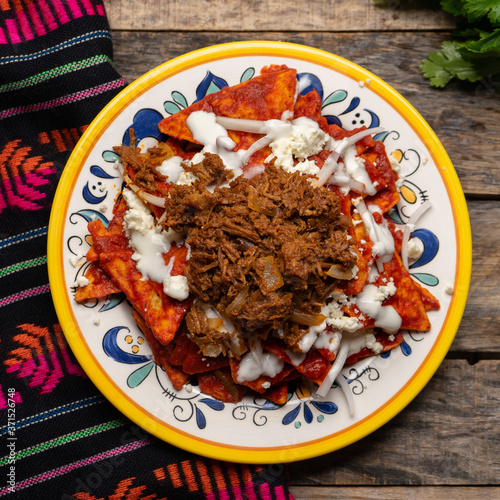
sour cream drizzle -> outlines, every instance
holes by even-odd
[[[255,380],[261,376],[266,376],[273,378],[282,371],[284,365],[284,361],[279,359],[277,356],[272,353],[263,351],[261,344],[260,339],[255,338],[250,350],[250,351],[241,358],[237,374],[237,381],[241,383]]]
[[[195,111],[188,116],[186,123],[196,141],[204,145],[203,150],[193,158],[192,162],[202,161],[204,153],[209,153],[218,154],[222,159],[226,167],[234,171],[235,177],[241,175],[243,165],[242,158],[246,151],[242,150],[235,152],[232,151],[236,145],[233,140],[229,137],[227,129],[217,123],[215,114],[202,111]]]
[[[182,243],[184,236],[172,230],[166,231],[155,225],[153,216],[147,207],[134,192],[126,188],[123,191],[123,196],[127,204],[128,208],[124,216],[124,228],[129,240],[130,245],[134,252],[132,258],[136,261],[138,269],[144,278],[163,284],[165,293],[179,300],[184,300],[188,296],[187,280],[184,276],[172,277],[171,272],[173,261],[166,264],[163,255],[170,250],[172,242]]]

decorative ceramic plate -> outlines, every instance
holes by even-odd
[[[102,393],[125,415],[149,432],[174,445],[199,454],[227,461],[271,463],[299,460],[333,451],[360,439],[381,426],[403,409],[421,390],[441,363],[456,333],[465,305],[471,269],[471,241],[467,209],[458,179],[446,152],[428,125],[404,98],[373,74],[337,56],[304,46],[272,42],[242,42],[206,48],[180,57],[158,67],[128,86],[99,114],[76,146],[60,181],[50,222],[48,258],[51,289],[59,318],[68,342],[85,371]],[[422,241],[424,254],[410,266],[410,273],[440,300],[442,308],[429,314],[433,329],[427,333],[404,332],[404,343],[389,352],[344,368],[343,373],[353,394],[354,414],[350,414],[343,391],[333,386],[327,398],[314,399],[306,387],[299,384],[291,392],[287,403],[280,406],[249,396],[237,404],[223,403],[200,393],[195,384],[179,391],[174,390],[166,375],[152,360],[150,348],[132,319],[130,306],[120,295],[80,306],[74,300],[75,282],[86,270],[85,254],[89,247],[88,222],[98,217],[106,225],[110,219],[113,202],[122,182],[114,163],[117,158],[111,149],[122,142],[129,127],[133,126],[137,138],[147,141],[160,138],[157,126],[159,121],[224,86],[246,81],[268,64],[285,64],[298,70],[298,80],[306,78],[322,97],[322,114],[345,129],[381,126],[386,130],[376,136],[400,163],[404,181],[400,189],[401,201],[390,217],[402,227],[423,202],[429,200],[433,206],[418,221],[411,235]]]

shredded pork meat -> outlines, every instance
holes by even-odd
[[[352,222],[340,212],[339,198],[328,189],[314,187],[303,174],[288,173],[272,165],[267,166],[265,172],[250,179],[241,176],[231,181],[229,186],[221,187],[229,178],[219,156],[207,153],[202,163],[187,168],[198,178],[190,185],[173,185],[167,199],[166,216],[161,223],[167,228],[186,232],[191,255],[185,270],[191,292],[197,299],[186,316],[186,322],[192,338],[206,355],[214,356],[222,353],[238,357],[246,349],[242,340],[252,335],[258,335],[265,339],[270,332],[281,337],[291,348],[298,349],[298,343],[310,325],[321,323],[320,308],[338,282],[325,273],[334,264],[345,270],[351,269],[356,263],[356,255],[350,246],[346,232]],[[210,328],[206,309],[199,304],[210,304],[216,317],[230,319],[239,334],[227,333],[223,327],[212,320]]]

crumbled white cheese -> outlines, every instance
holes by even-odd
[[[401,166],[398,160],[392,155],[389,156],[389,161],[392,169],[393,171],[399,174],[401,169]]]
[[[163,289],[165,294],[175,299],[182,301],[187,299],[189,295],[189,289],[187,277],[178,275],[179,276],[168,276],[164,279],[163,284]]]
[[[274,132],[275,137],[270,146],[273,153],[266,158],[266,162],[270,162],[273,158],[275,161],[275,165],[289,172],[300,171],[315,174],[320,170],[313,161],[303,162],[309,157],[320,152],[324,147],[329,137],[327,134],[322,131],[316,121],[303,117],[292,121],[290,127],[283,127],[282,132]],[[300,161],[297,166],[294,165],[295,159]]]
[[[74,255],[70,256],[68,260],[71,263],[73,267],[79,267],[80,264],[82,259],[85,257],[85,253],[81,252],[79,252]]]
[[[262,386],[265,389],[267,389],[271,387],[271,383],[268,381],[267,381],[263,383]]]
[[[342,309],[343,306],[348,304],[348,298],[343,294],[338,292],[334,292],[331,297],[333,299],[329,303],[323,306],[320,313],[326,316],[325,325],[320,331],[324,331],[327,325],[336,330],[352,332],[356,331],[360,326],[357,318],[345,315]],[[319,329],[319,327],[313,327],[311,328]]]
[[[407,250],[408,258],[415,260],[420,258],[422,255],[424,251],[424,246],[422,242],[419,238],[410,238],[407,245]]]
[[[341,343],[342,339],[342,333],[338,331],[326,332],[326,331],[319,334],[314,344],[317,349],[325,349],[331,352],[337,353]]]
[[[375,354],[379,354],[383,349],[383,347],[381,343],[376,341],[376,338],[374,334],[370,333],[370,334],[365,335],[365,344],[368,349],[372,350]]]
[[[83,287],[89,284],[89,279],[82,275],[77,278],[76,282],[79,287]]]

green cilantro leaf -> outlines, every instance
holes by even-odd
[[[463,0],[463,8],[466,13],[466,16],[470,22],[476,22],[480,20],[486,16],[493,25],[500,25],[500,2],[493,0]]]
[[[431,52],[428,58],[423,61],[420,67],[424,77],[429,79],[432,86],[440,88],[444,87],[451,79],[456,78],[473,82],[479,81],[482,77],[476,70],[471,62],[465,60],[459,50],[458,42],[445,41],[442,45],[441,50],[437,52]]]
[[[441,5],[444,10],[456,16],[466,16],[466,12],[463,5],[464,4],[463,0],[441,0]]]
[[[468,39],[460,44],[462,48],[475,53],[479,53],[483,54],[490,53],[489,55],[495,55],[500,56],[500,28],[496,29],[491,32],[480,30],[476,28],[476,29],[463,32],[457,35]]]

